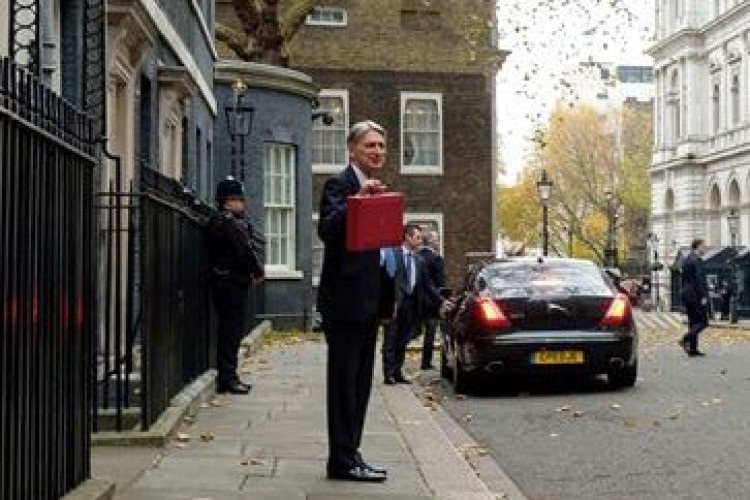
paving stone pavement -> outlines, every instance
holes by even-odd
[[[333,481],[325,479],[327,444],[325,406],[325,343],[301,341],[260,350],[244,363],[248,380],[255,385],[250,395],[217,397],[213,404],[201,408],[194,420],[189,418],[182,430],[186,442],[176,441],[150,455],[142,450],[137,460],[146,461],[147,469],[130,481],[118,481],[116,498],[132,500],[165,499],[233,499],[304,500],[343,499],[372,500],[382,499],[405,500],[439,499],[486,500],[501,498],[523,498],[519,493],[509,496],[490,491],[456,449],[430,413],[406,386],[384,386],[376,374],[362,447],[365,459],[389,469],[389,478],[383,485]],[[116,466],[115,452],[109,451],[110,467]],[[123,463],[127,463],[128,449],[121,449]],[[105,474],[98,474],[94,463],[95,478]],[[507,490],[513,492],[514,485],[509,484]]]

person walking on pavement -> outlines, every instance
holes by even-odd
[[[695,239],[691,246],[692,251],[684,261],[682,269],[682,297],[688,317],[688,331],[678,343],[689,357],[702,356],[706,355],[698,349],[698,335],[708,326],[707,309],[709,293],[702,257],[706,251],[705,241],[701,239]]]
[[[386,187],[375,177],[384,167],[386,151],[386,131],[373,121],[363,121],[352,125],[347,138],[349,164],[340,174],[327,180],[324,185],[320,203],[318,233],[324,244],[324,255],[317,301],[317,307],[321,314],[323,329],[328,346],[327,373],[327,410],[329,445],[327,475],[329,479],[374,482],[384,482],[388,476],[385,469],[367,463],[359,452],[372,383],[378,320],[381,272],[379,251],[348,252],[346,248],[347,197],[356,194],[372,194],[384,191]]]
[[[436,231],[427,230],[423,233],[424,239],[424,245],[418,250],[418,254],[424,262],[426,267],[428,276],[434,287],[440,292],[445,286],[444,258],[438,253],[440,242]],[[434,342],[439,320],[439,313],[437,304],[424,304],[422,325],[419,326],[424,332],[421,362],[421,370],[427,370],[434,369],[432,362],[434,347]]]
[[[238,348],[245,330],[245,314],[249,287],[251,283],[262,280],[264,273],[262,262],[254,245],[252,226],[244,219],[245,212],[244,189],[242,184],[231,177],[228,177],[217,185],[216,198],[219,211],[212,216],[207,227],[208,231],[212,266],[211,282],[215,306],[218,318],[217,349],[217,364],[218,368],[217,389],[218,393],[247,394],[252,386],[241,382],[237,374]]]
[[[395,293],[394,318],[386,325],[382,351],[384,383],[389,386],[399,383],[408,384],[412,382],[403,375],[403,367],[407,345],[420,323],[425,306],[434,307],[440,309],[442,298],[428,276],[426,265],[417,253],[422,244],[422,231],[416,224],[408,223],[404,229],[404,241],[401,248],[393,250],[396,263],[396,271],[394,279]]]

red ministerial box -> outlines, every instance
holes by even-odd
[[[405,205],[405,197],[403,193],[391,192],[374,195],[357,195],[349,196],[347,200],[347,216],[346,239],[347,250],[352,252],[359,251],[374,250],[387,247],[400,246],[403,240],[403,221]]]

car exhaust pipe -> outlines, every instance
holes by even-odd
[[[501,361],[495,361],[488,363],[485,367],[486,372],[495,373],[499,371],[503,368],[503,362]]]
[[[617,369],[621,369],[625,366],[625,362],[622,358],[618,357],[614,357],[616,358],[611,358],[609,361],[611,367]]]

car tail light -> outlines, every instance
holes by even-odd
[[[511,322],[503,312],[501,308],[496,304],[494,300],[488,298],[484,298],[479,301],[478,305],[482,321],[487,326],[491,328],[506,328],[511,326]]]
[[[631,323],[632,313],[630,303],[628,297],[622,294],[617,294],[609,305],[607,311],[601,321],[601,326],[609,327],[618,326],[627,326]]]

